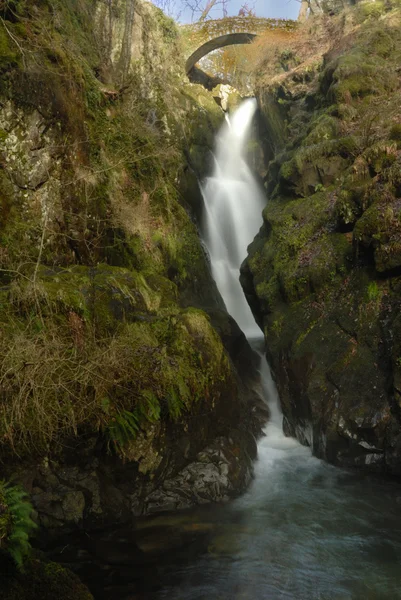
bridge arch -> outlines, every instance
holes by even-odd
[[[186,72],[187,76],[195,66],[197,62],[212,51],[231,45],[250,44],[257,36],[257,34],[244,32],[245,33],[232,33],[223,35],[208,41],[195,50],[187,60],[186,63]]]
[[[238,16],[206,21],[183,26],[188,51],[192,53],[186,61],[186,73],[191,82],[203,84],[207,89],[212,89],[218,83],[223,83],[221,79],[209,75],[196,66],[197,62],[212,51],[226,46],[251,43],[258,35],[266,32],[279,30],[289,32],[294,31],[298,25],[297,21],[282,19],[275,19],[246,16]]]

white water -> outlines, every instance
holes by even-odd
[[[187,514],[187,524],[171,523],[172,531],[178,531],[188,525],[210,531],[206,549],[195,558],[177,557],[177,562],[169,565],[156,598],[164,600],[401,600],[400,570],[401,550],[401,528],[400,509],[397,498],[401,492],[399,486],[335,468],[313,457],[310,450],[282,433],[282,419],[277,392],[264,356],[259,352],[261,357],[260,370],[262,392],[269,406],[271,418],[259,443],[254,482],[245,495],[227,506],[195,510]],[[210,253],[213,275],[228,310],[238,323],[256,350],[263,344],[260,331],[255,325],[238,280],[240,264],[245,257],[247,245],[251,242],[261,223],[261,211],[265,200],[243,158],[243,153],[256,104],[247,100],[218,135],[214,174],[206,182],[203,192],[206,210],[204,237]]]
[[[270,420],[266,430],[269,439],[276,439],[275,444],[287,445],[295,443],[285,438],[282,432],[282,417],[277,394],[267,362],[257,347],[261,346],[262,334],[253,317],[239,281],[240,266],[247,254],[247,248],[260,228],[262,221],[261,213],[266,203],[266,197],[247,164],[244,156],[252,122],[257,106],[255,99],[246,99],[231,119],[227,118],[225,124],[217,135],[214,172],[211,177],[207,178],[202,190],[205,208],[203,223],[203,236],[210,255],[212,272],[227,309],[260,355],[261,359],[260,369],[262,392],[269,404]]]
[[[239,282],[239,268],[247,253],[247,247],[253,239],[261,226],[261,214],[266,200],[244,158],[250,128],[256,108],[256,100],[248,99],[239,108],[232,119],[226,121],[216,140],[215,166],[212,176],[207,179],[202,191],[204,199],[205,211],[203,226],[203,235],[210,254],[212,273],[228,310],[248,338],[260,337],[261,333],[252,315]]]

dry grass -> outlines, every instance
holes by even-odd
[[[3,458],[10,453],[20,455],[47,452],[70,435],[78,435],[85,431],[93,433],[103,432],[107,441],[109,432],[128,415],[136,420],[138,427],[163,416],[176,419],[201,398],[217,400],[220,386],[230,372],[229,364],[220,340],[202,311],[180,311],[176,308],[165,310],[157,318],[131,323],[123,321],[114,325],[108,334],[107,329],[96,327],[92,319],[54,303],[38,284],[34,294],[22,293],[18,298],[15,290],[7,315],[3,314],[0,343],[0,452]],[[96,319],[100,315],[95,305]],[[113,291],[117,287],[112,281]]]

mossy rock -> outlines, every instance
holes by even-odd
[[[401,268],[401,236],[399,232],[397,237],[393,239],[390,238],[389,242],[382,244],[377,248],[375,250],[375,262],[376,270],[380,273],[384,273]]]
[[[371,18],[374,19],[378,18],[384,14],[385,10],[385,4],[386,4],[383,0],[379,0],[372,2],[369,0],[363,0],[358,6],[358,11],[360,20],[364,21]]]
[[[335,210],[340,226],[348,228],[350,225],[353,226],[361,215],[363,211],[362,204],[362,198],[365,190],[364,186],[356,186],[352,184],[349,187],[344,185],[344,188],[339,191],[335,207]]]
[[[302,142],[302,146],[309,146],[318,144],[326,141],[335,139],[338,137],[339,129],[339,120],[327,114],[323,114],[318,117],[311,125],[312,130],[306,138]]]
[[[354,52],[348,53],[339,59],[333,74],[333,83],[330,90],[331,96],[333,100],[340,103],[352,99],[361,99],[367,96],[377,95],[392,91],[397,88],[398,82],[395,74],[385,60],[376,55],[374,57],[369,56],[368,51],[357,48]]]
[[[51,562],[47,562],[38,558],[31,558],[26,564],[23,572],[15,572],[10,564],[5,563],[1,566],[0,575],[0,583],[2,590],[2,599],[7,600],[53,600],[56,598],[60,600],[93,600],[93,596],[85,586],[74,573],[57,563]]]
[[[42,307],[42,314],[62,317],[73,311],[88,322],[95,320],[98,326],[106,329],[115,326],[121,322],[134,320],[144,314],[153,313],[171,306],[176,306],[177,298],[176,286],[170,280],[152,272],[147,276],[136,271],[105,265],[99,265],[93,268],[82,266],[76,266],[65,269],[54,270],[43,267],[39,269],[35,284],[23,281],[17,286],[11,287],[10,300],[24,312],[39,301]]]
[[[390,205],[375,203],[364,212],[361,218],[357,221],[354,231],[354,237],[357,242],[368,248],[372,246],[374,250],[375,268],[380,272],[390,271],[401,266],[401,230],[399,220],[399,211],[394,211],[394,208]]]

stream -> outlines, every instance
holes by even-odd
[[[211,505],[185,511],[138,519],[134,529],[108,530],[92,534],[78,533],[66,544],[61,540],[53,546],[52,554],[55,559],[73,567],[99,600],[401,600],[401,486],[393,482],[335,468],[313,457],[310,450],[283,434],[279,401],[263,351],[263,340],[246,302],[238,280],[239,267],[246,254],[246,247],[257,232],[265,199],[243,157],[256,105],[255,100],[246,100],[218,135],[214,172],[204,185],[205,215],[203,235],[210,254],[213,274],[228,310],[236,320],[259,355],[262,388],[271,413],[271,418],[259,443],[254,482],[244,496],[226,505]]]

